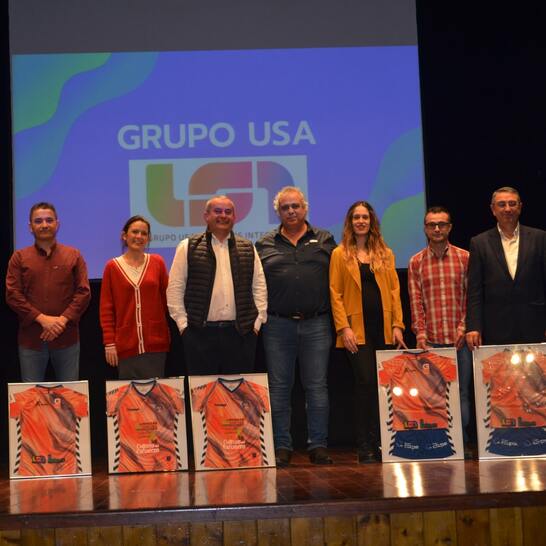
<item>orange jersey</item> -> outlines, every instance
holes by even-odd
[[[534,427],[546,427],[546,357],[542,353],[526,351],[502,351],[482,361],[482,375],[484,384],[488,384],[490,401],[488,414],[489,426],[493,428]],[[525,359],[528,355],[532,355],[529,360]]]
[[[177,431],[179,414],[184,414],[183,399],[180,391],[164,384],[154,381],[147,384],[133,382],[107,393],[107,415],[114,418],[115,442],[115,451],[114,472],[173,471],[181,468]]]
[[[204,440],[201,464],[209,468],[230,468],[267,466],[267,460],[263,438],[264,434],[264,414],[270,411],[267,389],[261,385],[241,379],[233,380],[220,379],[192,389],[192,405],[194,410],[201,413],[203,426]]]
[[[455,380],[457,376],[457,370],[455,360],[451,358],[441,356],[429,351],[420,353],[404,353],[380,364],[379,369],[379,384],[390,386],[389,403],[390,416],[392,420],[392,427],[396,431],[427,429],[444,429],[449,428],[449,418],[447,396],[447,383]]]
[[[88,399],[86,395],[61,385],[52,387],[38,385],[14,394],[10,403],[10,418],[17,419],[17,450],[14,468],[14,474],[21,476],[56,475],[76,474],[82,472],[79,451],[79,429],[81,417],[88,416]]]

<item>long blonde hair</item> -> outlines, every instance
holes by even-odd
[[[370,257],[370,267],[373,272],[382,268],[387,264],[388,256],[388,248],[380,232],[380,224],[374,209],[367,201],[357,201],[349,207],[345,218],[342,236],[341,246],[343,247],[346,260],[357,259],[357,249],[355,236],[352,223],[354,210],[359,206],[363,206],[368,210],[370,217],[370,227],[365,247]]]

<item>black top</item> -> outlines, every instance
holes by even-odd
[[[336,245],[334,238],[328,231],[316,228],[308,224],[308,231],[300,238],[295,246],[280,233],[280,227],[268,233],[255,244],[262,263],[267,283],[268,295],[268,312],[286,315],[297,313],[308,314],[326,312],[330,309],[329,282],[329,266],[330,256]]]
[[[364,263],[360,263],[360,269],[362,292],[363,315],[365,335],[367,343],[372,343],[379,348],[385,344],[384,331],[383,309],[380,290],[377,284],[374,273],[370,270],[370,264]]]

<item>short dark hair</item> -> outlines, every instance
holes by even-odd
[[[32,218],[33,212],[39,209],[48,209],[52,211],[54,214],[56,220],[57,218],[57,213],[55,208],[53,204],[46,202],[38,202],[31,207],[29,214],[29,222],[32,222]]]
[[[444,213],[448,215],[449,221],[451,224],[451,214],[447,208],[443,206],[439,205],[435,206],[430,206],[427,210],[424,217],[424,224],[426,221],[426,217],[429,213],[436,214],[440,213]]]
[[[131,217],[125,222],[125,223],[122,229],[123,234],[124,232],[126,235],[131,224],[136,222],[138,221],[142,222],[146,224],[148,228],[148,233],[150,236],[151,232],[151,228],[150,223],[147,219],[140,215],[135,215]]]
[[[495,204],[495,198],[498,193],[511,193],[517,195],[519,201],[521,202],[521,199],[520,194],[518,190],[512,187],[508,186],[504,186],[499,188],[493,192],[491,200],[491,204]]]

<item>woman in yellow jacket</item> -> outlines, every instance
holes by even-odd
[[[376,363],[375,351],[394,345],[398,348],[406,346],[403,339],[403,323],[399,284],[393,252],[386,246],[379,229],[379,221],[373,208],[367,201],[357,201],[349,208],[345,219],[341,243],[332,253],[330,265],[330,291],[332,311],[337,335],[336,347],[345,348],[355,379],[355,412],[358,458],[360,464],[380,460],[379,449],[380,437]]]

